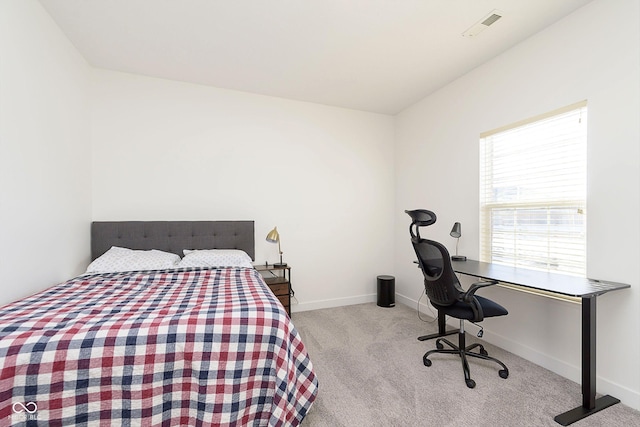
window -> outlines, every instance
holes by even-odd
[[[480,221],[481,260],[489,262],[582,276],[586,276],[586,175],[587,135],[587,105],[585,101],[544,115],[493,131],[482,134],[480,141]]]

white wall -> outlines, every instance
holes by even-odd
[[[93,220],[183,220],[254,219],[256,228],[256,261],[277,261],[277,246],[264,241],[268,231],[277,224],[285,259],[292,267],[292,281],[298,303],[292,306],[293,311],[375,300],[377,274],[391,274],[393,265],[393,117],[127,74],[95,70],[92,95]]]
[[[609,393],[640,410],[640,313],[640,278],[638,262],[640,258],[640,143],[640,6],[636,0],[597,0],[426,98],[397,116],[396,157],[396,286],[401,299],[413,305],[422,291],[422,277],[411,262],[414,258],[408,236],[409,219],[403,209],[426,208],[436,211],[438,222],[429,229],[429,235],[455,249],[455,242],[448,234],[454,221],[462,222],[463,236],[460,241],[460,253],[476,259],[479,253],[478,180],[479,133],[586,99],[589,109],[588,164],[588,276],[629,283],[633,288],[598,297],[598,392]],[[485,323],[488,340],[574,380],[580,382],[580,306],[497,288],[482,293],[505,305],[510,310],[509,319],[488,319]],[[618,231],[622,223],[627,231]]]
[[[87,98],[88,66],[38,2],[29,0],[2,0],[0,6],[0,305],[72,277],[82,271],[88,258],[91,189],[90,156]]]

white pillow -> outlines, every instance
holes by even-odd
[[[86,273],[109,272],[135,271],[140,270],[159,270],[163,269],[176,268],[181,258],[176,254],[155,250],[134,250],[113,246],[101,256],[93,261],[88,267]]]
[[[188,250],[183,250],[184,256],[177,267],[243,267],[252,268],[251,259],[247,253],[241,250],[231,249]]]

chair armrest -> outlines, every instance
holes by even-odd
[[[492,280],[491,281],[487,281],[477,282],[473,283],[470,287],[463,295],[463,300],[468,303],[469,303],[478,289],[498,284],[498,281]]]
[[[477,290],[481,288],[494,285],[498,283],[497,281],[485,281],[473,283],[470,287],[462,296],[463,301],[468,304],[471,308],[474,315],[473,322],[481,322],[484,318],[482,307],[474,295]]]

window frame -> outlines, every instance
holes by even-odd
[[[585,277],[587,256],[587,218],[586,213],[587,195],[586,191],[587,179],[587,121],[588,117],[587,102],[586,100],[480,134],[480,169],[479,196],[480,230],[479,237],[481,261]],[[584,173],[579,184],[584,187],[584,193],[579,197],[563,197],[563,194],[535,200],[489,200],[501,197],[495,193],[499,187],[495,185],[487,185],[488,175],[498,174],[494,169],[494,163],[507,157],[498,158],[491,152],[494,148],[490,139],[495,136],[502,136],[513,130],[528,130],[548,120],[547,124],[568,113],[577,114],[581,121],[584,116],[583,139],[578,147],[584,150],[584,159],[575,161],[579,164],[578,170]],[[513,230],[500,235],[513,238],[513,256],[506,255],[510,247],[505,246],[504,256],[493,248],[498,236],[493,222],[500,211],[513,213]],[[546,232],[523,231],[524,227],[517,222],[527,214],[527,210],[531,212],[546,210]],[[559,220],[554,215],[562,215],[563,211],[571,213],[566,218],[574,218],[568,225],[569,232],[561,233],[562,225],[554,227],[553,222]],[[546,236],[548,246],[546,255],[541,256],[535,255],[536,244],[540,247],[540,252],[544,252],[544,240]],[[553,258],[550,254],[557,254],[565,250],[559,265],[552,262]],[[539,239],[537,243],[524,243],[527,239],[532,240]],[[553,247],[554,243],[561,245],[559,250]],[[547,147],[539,151],[550,153]],[[514,187],[520,191],[516,181]],[[539,218],[545,219],[544,215],[540,214]],[[573,241],[576,245],[568,246]],[[499,180],[494,178],[492,184]]]

